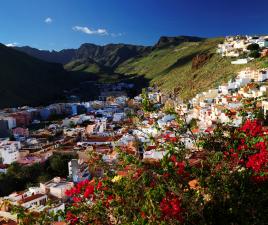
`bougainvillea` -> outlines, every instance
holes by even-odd
[[[237,129],[235,136],[232,140],[233,144],[231,144],[229,150],[224,152],[225,156],[231,161],[230,165],[234,166],[238,166],[238,165],[246,167],[252,171],[252,177],[260,177],[255,181],[263,181],[268,179],[268,142],[266,134],[267,130],[261,125],[261,121],[257,120],[247,120],[240,129]]]
[[[180,221],[181,223],[183,220],[182,216],[181,214],[183,210],[182,211],[181,203],[180,199],[172,193],[167,193],[160,203],[160,211],[161,209],[163,219],[168,220],[171,218],[174,218]]]
[[[267,179],[268,175],[267,132],[259,120],[248,120],[239,128],[233,128],[225,127],[221,132],[216,129],[212,134],[206,134],[206,141],[213,144],[211,148],[204,147],[201,152],[193,153],[187,150],[181,145],[179,137],[164,136],[165,142],[161,147],[167,150],[167,153],[159,163],[148,163],[138,160],[133,156],[119,150],[119,163],[113,166],[112,170],[108,168],[105,172],[104,177],[80,182],[66,193],[70,201],[66,206],[65,219],[68,224],[95,224],[99,225],[122,224],[144,225],[149,224],[171,225],[176,224],[218,224],[222,225],[229,224],[265,224],[268,220],[268,213],[265,207],[268,202],[268,194]],[[94,162],[95,166],[102,166],[100,159]],[[198,155],[206,155],[200,159]],[[199,164],[193,163],[198,159]]]

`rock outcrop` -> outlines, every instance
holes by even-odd
[[[192,60],[192,69],[198,69],[200,68],[211,58],[212,54],[202,53],[203,54],[199,54],[195,56]]]

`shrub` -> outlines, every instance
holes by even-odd
[[[260,54],[258,50],[254,50],[249,53],[249,57],[255,58],[259,58],[260,56]]]
[[[256,50],[257,52],[260,48],[259,45],[255,43],[252,43],[254,44],[249,44],[251,45],[247,46],[247,50],[254,51]]]

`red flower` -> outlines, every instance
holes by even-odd
[[[163,179],[164,178],[166,179],[170,177],[170,174],[168,173],[164,173],[163,175]]]
[[[94,192],[94,186],[90,185],[88,187],[87,185],[86,191],[85,189],[84,196],[85,198],[89,198]]]
[[[175,155],[173,155],[170,157],[170,161],[175,162],[177,161],[177,159]]]
[[[256,183],[260,183],[264,182],[268,180],[268,175],[264,176],[253,176],[251,177],[252,181]]]
[[[261,169],[268,166],[268,155],[266,150],[265,152],[261,152],[250,156],[248,157],[248,161],[246,165],[247,167],[248,168],[252,168],[256,173],[257,171],[257,173],[261,171]]]
[[[74,203],[81,202],[81,198],[77,197],[73,197],[73,201],[76,202]]]
[[[103,204],[108,208],[110,205],[111,201],[115,200],[114,199],[114,196],[113,195],[109,195],[106,200],[107,201],[103,201]]]
[[[164,219],[168,219],[171,218],[176,219],[180,221],[182,221],[182,216],[181,214],[183,210],[182,211],[181,203],[180,199],[172,193],[167,193],[160,203],[160,209],[162,213]]]
[[[184,162],[176,162],[175,165],[178,169],[177,172],[178,175],[183,175],[185,171],[184,172],[185,166]]]
[[[78,217],[77,217],[74,215],[69,211],[67,211],[66,216],[66,220],[70,222],[70,224],[77,224],[79,220]]]
[[[141,175],[143,172],[143,170],[139,168],[140,169],[137,169],[133,176],[134,179],[138,179]]]
[[[141,211],[141,213],[140,213],[142,218],[145,219],[146,217],[146,216],[145,212]]]
[[[97,185],[97,190],[101,190],[101,189],[103,185],[101,181],[99,181]]]
[[[254,136],[252,137],[262,136],[262,127],[260,123],[260,121],[256,120],[250,121],[252,120],[247,120],[240,129],[242,131],[248,135],[246,136]]]

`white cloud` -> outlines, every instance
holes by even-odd
[[[91,35],[109,35],[108,31],[105,29],[98,29],[96,30],[88,28],[89,27],[74,26],[72,29],[75,31],[80,32]]]
[[[47,17],[44,21],[45,23],[50,24],[53,22],[53,21],[51,17]]]
[[[19,44],[15,42],[11,43],[6,44],[7,47],[15,47]]]

